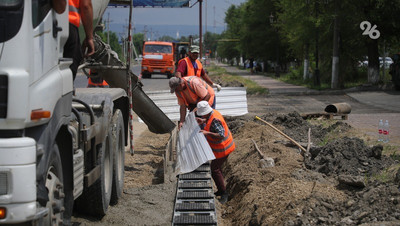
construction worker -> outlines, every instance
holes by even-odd
[[[200,130],[205,136],[214,154],[216,159],[212,160],[211,165],[211,169],[212,177],[215,183],[218,190],[214,195],[222,197],[218,200],[222,203],[225,203],[228,199],[228,192],[227,192],[221,167],[228,157],[231,152],[235,150],[235,144],[231,133],[223,117],[220,112],[212,108],[207,101],[200,101],[197,105],[197,110],[196,114],[200,117],[196,117],[196,120],[200,126],[201,125],[205,124],[204,129]]]
[[[98,74],[94,69],[91,69],[89,73],[92,77],[89,77],[88,79],[88,83],[87,87],[90,88],[109,88],[109,84],[100,76]]]
[[[174,77],[170,78],[169,83],[170,88],[172,93],[176,92],[175,93],[178,99],[178,103],[180,106],[180,120],[178,124],[178,129],[180,129],[185,120],[187,109],[192,112],[196,108],[196,104],[200,101],[206,101],[215,108],[215,94],[213,88],[201,79],[195,76],[191,76],[182,78]]]
[[[178,62],[178,67],[175,73],[176,77],[180,78],[188,76],[196,76],[202,78],[205,82],[211,86],[216,87],[219,92],[221,90],[221,86],[212,82],[208,75],[204,69],[201,63],[198,59],[199,54],[199,50],[200,50],[198,46],[191,46],[189,50],[188,57],[186,57],[182,59]]]
[[[80,43],[80,39],[78,29],[80,25],[81,20],[84,27],[86,37],[82,46],[86,53],[85,53],[84,57],[88,57],[94,54],[95,50],[93,38],[93,10],[91,0],[69,0],[69,36],[66,43],[64,47],[64,58],[72,58],[74,62],[70,65],[73,75],[73,79],[75,80],[76,75],[78,67],[81,62],[83,58],[82,49]]]
[[[66,7],[66,0],[51,0],[51,5],[53,9],[56,13],[61,14],[65,11]]]

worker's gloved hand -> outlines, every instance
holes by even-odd
[[[220,91],[222,87],[218,84],[214,83],[213,82],[213,87],[216,87],[218,92]]]

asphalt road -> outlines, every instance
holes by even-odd
[[[259,85],[268,89],[270,94],[261,101],[254,105],[265,105],[266,111],[281,112],[285,112],[296,111],[300,113],[309,113],[324,112],[325,107],[329,104],[332,104],[345,102],[351,105],[351,112],[348,116],[347,122],[352,126],[369,135],[377,139],[378,135],[378,123],[380,119],[388,120],[390,125],[390,140],[389,144],[400,146],[400,91],[389,91],[377,90],[373,87],[368,88],[362,87],[354,88],[347,90],[334,90],[322,91],[312,90],[305,87],[292,85],[261,75],[254,75],[247,71],[223,64],[217,65],[223,67],[229,72],[256,81]]]
[[[390,143],[400,145],[400,92],[396,91],[365,91],[349,90],[330,92],[318,92],[299,86],[295,86],[278,81],[271,78],[259,75],[251,75],[248,71],[221,64],[220,66],[225,67],[228,72],[237,74],[255,81],[259,84],[269,89],[271,94],[256,105],[265,105],[266,111],[285,112],[296,111],[300,113],[308,113],[323,112],[325,107],[330,104],[345,102],[351,105],[352,110],[348,118],[348,123],[370,135],[377,138],[377,128],[379,119],[389,120],[390,126]],[[159,90],[169,90],[167,75],[162,75],[154,74],[151,79],[141,79],[144,92]],[[86,87],[87,79],[83,74],[78,74],[75,83],[75,87]],[[135,75],[140,75],[140,64],[135,64],[131,69]],[[251,110],[249,105],[249,113]]]

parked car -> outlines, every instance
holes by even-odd
[[[393,62],[393,60],[389,57],[385,57],[385,68],[389,68],[390,66]],[[383,57],[379,57],[380,68],[381,67],[383,66]]]

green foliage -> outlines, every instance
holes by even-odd
[[[222,35],[209,32],[206,32],[204,36],[204,50],[212,51],[211,52],[210,57],[214,58],[217,48],[217,41],[222,37],[220,36]]]
[[[136,33],[138,34],[133,34],[132,39],[133,44],[136,49],[137,54],[142,54],[143,44],[144,38],[144,34],[142,33]]]
[[[161,37],[157,40],[162,41],[171,42],[175,40],[173,37],[169,36],[163,36]]]
[[[240,7],[235,7],[237,6],[233,5],[229,7],[226,13],[225,20],[228,26],[227,30],[222,33],[219,40],[217,50],[219,57],[226,58],[229,60],[231,60],[240,56],[240,47],[238,42],[226,41],[227,40],[240,39],[240,28],[242,24],[240,17],[241,13],[240,11]]]
[[[232,5],[227,11],[225,17],[227,28],[222,34],[220,39],[240,39],[240,42],[218,42],[217,47],[218,56],[231,60],[241,56],[247,59],[252,57],[258,60],[276,62],[277,57],[283,69],[286,62],[296,59],[300,63],[307,57],[312,63],[312,71],[316,69],[316,59],[318,59],[321,81],[328,88],[330,87],[332,72],[333,38],[335,17],[337,19],[339,38],[339,83],[342,88],[368,81],[368,73],[364,70],[359,68],[358,62],[367,56],[370,60],[370,67],[380,67],[377,58],[384,55],[384,47],[389,56],[400,51],[400,13],[400,2],[387,0],[372,0],[368,1],[358,0],[312,0],[304,1],[282,0],[249,0],[238,6]],[[369,21],[372,26],[376,24],[381,36],[377,40],[373,40],[367,35],[362,35],[363,31],[359,28],[362,21]],[[383,75],[380,71],[380,81],[389,82],[390,78],[387,74]],[[318,49],[318,56],[315,55]],[[288,72],[293,74],[293,70]]]

